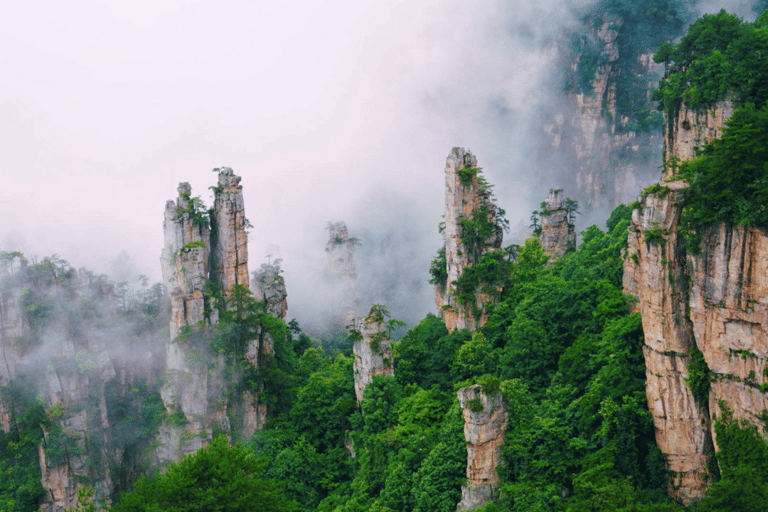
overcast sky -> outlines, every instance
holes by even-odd
[[[376,2],[346,0],[248,1],[43,1],[5,4],[0,41],[4,80],[0,83],[0,163],[0,250],[22,250],[27,256],[57,254],[74,264],[102,271],[125,249],[141,271],[158,281],[164,202],[175,197],[179,181],[191,182],[194,194],[211,204],[209,186],[215,185],[214,167],[230,166],[242,179],[247,215],[254,226],[250,242],[251,270],[257,269],[267,253],[283,256],[289,292],[301,289],[299,268],[324,257],[327,221],[346,220],[352,236],[377,232],[393,244],[417,244],[416,256],[405,247],[391,253],[424,267],[441,242],[436,228],[444,209],[444,160],[453,146],[472,148],[514,226],[526,222],[532,204],[538,204],[547,193],[530,178],[545,171],[521,164],[527,141],[538,134],[521,133],[522,121],[539,98],[551,52],[546,51],[548,40],[572,24],[565,2],[419,0]],[[418,269],[426,281],[428,268]]]

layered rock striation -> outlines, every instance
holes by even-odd
[[[478,509],[498,497],[499,478],[496,469],[501,463],[501,450],[508,418],[507,408],[500,391],[484,393],[480,384],[458,390],[458,399],[463,411],[464,421],[464,434],[467,446],[467,482],[462,487],[462,498],[457,507],[459,511]]]
[[[648,400],[656,428],[657,443],[668,456],[668,467],[674,476],[669,493],[687,504],[703,497],[717,467],[713,457],[716,445],[712,419],[722,413],[719,405],[722,401],[733,410],[733,416],[761,426],[768,399],[759,386],[768,381],[765,371],[768,348],[766,321],[768,310],[768,235],[762,229],[717,223],[702,233],[698,253],[689,252],[678,230],[685,198],[686,183],[680,181],[667,181],[655,192],[642,196],[640,207],[633,212],[624,270],[624,289],[636,298],[634,308],[643,315]],[[690,112],[684,105],[676,118],[668,124],[666,134],[668,162],[665,178],[674,180],[675,163],[692,155],[695,146],[702,145],[721,134],[722,127],[714,124],[724,122],[733,106],[726,102],[705,113]],[[711,379],[710,385],[696,396],[688,384],[693,371],[704,372],[704,380]],[[697,368],[691,358],[700,355],[704,358]]]
[[[369,314],[358,323],[358,335],[353,345],[353,351],[354,359],[353,364],[355,392],[358,404],[363,400],[365,388],[372,382],[374,375],[381,375],[394,377],[394,372],[391,345],[383,310],[377,306],[373,306]]]
[[[476,264],[486,253],[500,249],[503,241],[504,212],[494,203],[490,188],[480,176],[476,157],[462,148],[453,148],[447,159],[445,168],[446,204],[443,233],[446,278],[443,283],[436,283],[435,299],[438,310],[449,331],[466,328],[474,330],[482,326],[488,318],[483,307],[491,298],[481,292],[476,292],[473,299],[460,303],[457,291],[457,285],[465,269]]]
[[[576,236],[574,224],[570,222],[568,209],[564,205],[564,193],[562,189],[550,189],[547,199],[541,212],[541,232],[539,236],[542,248],[546,254],[551,256],[550,262],[562,257],[568,252],[576,249]]]

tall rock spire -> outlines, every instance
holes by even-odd
[[[329,295],[328,307],[332,318],[339,323],[341,328],[345,328],[353,323],[358,313],[360,298],[355,266],[354,253],[359,242],[355,237],[350,237],[345,223],[340,221],[335,223],[329,223],[327,228],[329,232],[329,239],[326,246]]]
[[[359,335],[353,344],[354,364],[354,383],[356,396],[358,404],[362,401],[366,387],[371,383],[374,376],[379,375],[394,377],[394,371],[391,345],[385,317],[388,313],[385,307],[378,305],[374,305],[367,316],[359,324]]]
[[[215,198],[211,218],[211,277],[225,296],[229,296],[234,286],[239,285],[249,288],[247,237],[248,222],[245,216],[241,180],[230,167],[222,167],[219,172],[218,179],[218,186],[214,188]]]
[[[568,218],[569,211],[564,204],[564,193],[562,189],[553,189],[549,191],[547,200],[541,205],[545,208],[541,211],[541,225],[540,242],[545,253],[551,256],[550,262],[562,257],[569,251],[576,248],[576,237],[575,228]]]
[[[483,325],[486,319],[483,310],[483,305],[488,299],[482,292],[476,293],[473,300],[465,301],[458,299],[457,284],[466,267],[475,265],[487,252],[500,249],[503,241],[504,212],[494,203],[490,186],[480,176],[476,157],[462,148],[453,148],[447,159],[445,168],[446,204],[444,227],[445,246],[444,248],[446,279],[444,283],[438,283],[436,287],[435,298],[438,309],[449,331],[455,328],[473,330]]]
[[[723,124],[733,111],[732,103],[725,101],[704,112],[697,112],[684,105],[664,125],[666,165],[664,182],[646,190],[632,215],[624,261],[623,291],[635,297],[632,308],[642,314],[648,407],[653,417],[657,444],[667,459],[667,468],[674,477],[669,485],[668,494],[687,504],[702,499],[717,467],[714,457],[716,446],[712,417],[719,413],[719,400],[725,400],[735,419],[760,424],[760,413],[768,408],[768,398],[757,390],[768,380],[763,370],[768,364],[768,338],[763,327],[768,309],[768,281],[765,276],[768,239],[765,230],[747,226],[734,226],[718,223],[701,233],[700,253],[690,253],[680,230],[687,184],[674,176],[677,163],[694,157],[694,147],[702,146],[723,134]],[[702,373],[706,386],[696,393],[688,386],[693,368]]]
[[[205,328],[218,324],[218,311],[212,301],[217,289],[225,299],[232,295],[235,286],[249,287],[246,222],[239,176],[234,175],[231,168],[223,167],[219,171],[213,210],[206,210],[199,198],[191,196],[191,188],[188,183],[180,184],[177,202],[167,201],[165,212],[165,243],[161,258],[164,280],[171,293],[172,310],[169,339],[166,348],[166,373],[161,395],[169,417],[160,428],[158,454],[159,460],[173,461],[204,446],[212,438],[215,431],[232,432],[229,414],[233,408],[241,410],[239,430],[250,435],[265,423],[266,407],[258,404],[258,393],[247,393],[228,399],[226,391],[233,383],[227,377],[227,365],[235,354],[210,353]],[[264,344],[260,344],[260,339],[245,341],[246,360],[256,367]]]

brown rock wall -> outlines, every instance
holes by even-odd
[[[768,380],[764,373],[768,351],[767,320],[768,314],[768,234],[758,228],[718,224],[701,233],[702,242],[697,253],[689,253],[677,230],[684,202],[685,182],[663,183],[670,188],[642,198],[641,207],[633,212],[624,269],[624,290],[637,298],[634,308],[642,313],[646,345],[644,349],[647,371],[647,395],[656,428],[656,439],[662,451],[668,455],[668,466],[675,474],[669,493],[687,504],[702,498],[710,481],[707,477],[714,466],[712,457],[716,444],[712,418],[721,413],[718,402],[724,399],[735,417],[762,426],[759,415],[768,408],[768,398],[758,387]],[[678,115],[666,127],[667,156],[683,160],[693,156],[695,148],[721,135],[723,123],[734,109],[728,101],[705,113],[690,112],[684,105]],[[694,347],[701,351],[713,378],[708,396],[695,399],[685,383],[688,373],[689,352]],[[668,166],[666,177],[673,180],[672,166]]]

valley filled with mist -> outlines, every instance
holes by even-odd
[[[14,24],[0,40],[21,50],[6,57],[17,80],[2,85],[7,127],[0,154],[6,166],[0,216],[0,511],[269,510],[304,511],[761,510],[768,496],[768,312],[766,184],[768,180],[768,21],[765,2],[660,1],[416,2],[367,7],[350,2],[303,2],[293,7],[238,2],[216,7],[200,2],[117,6],[93,0],[73,6],[13,6]]]

